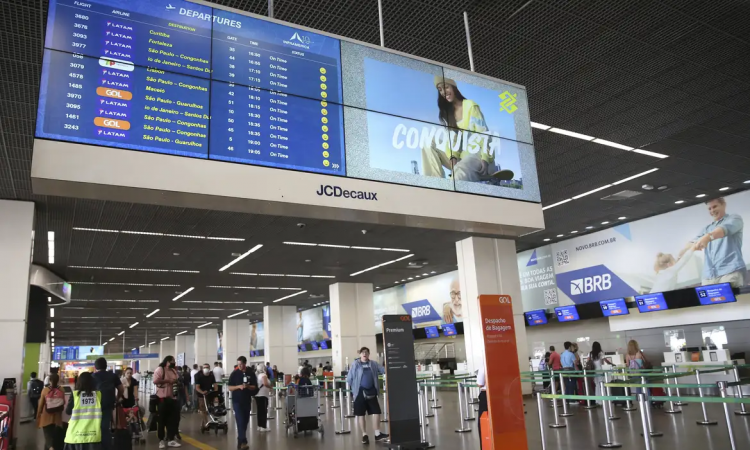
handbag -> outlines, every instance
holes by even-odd
[[[641,353],[643,357],[643,368],[648,370],[653,369],[653,365],[650,362],[646,357],[644,353]]]
[[[376,388],[362,388],[363,397],[367,400],[370,400],[378,397],[378,393]]]

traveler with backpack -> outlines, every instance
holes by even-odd
[[[30,402],[34,413],[34,417],[37,417],[38,411],[38,406],[42,393],[44,386],[43,382],[37,378],[37,373],[32,371],[31,377],[27,385],[27,391]]]
[[[113,372],[107,370],[107,362],[105,358],[101,357],[95,361],[95,371],[92,376],[95,384],[95,390],[101,393],[100,400],[102,410],[101,425],[101,446],[103,450],[110,450],[112,447],[112,442],[113,436],[111,430],[111,426],[113,417],[113,413],[118,399],[123,397],[124,391],[120,378]]]
[[[62,389],[59,385],[59,376],[56,374],[50,374],[50,386],[43,389],[38,404],[38,414],[36,417],[37,427],[43,429],[45,444],[45,450],[63,450],[61,449],[54,449],[54,440],[57,429],[62,427],[62,415],[65,405],[65,395]]]

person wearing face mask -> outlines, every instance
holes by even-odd
[[[122,404],[123,408],[132,408],[138,404],[138,389],[139,383],[133,376],[133,368],[127,368],[124,375],[121,380],[124,391]]]
[[[165,357],[163,361],[155,371],[153,377],[153,384],[157,387],[156,394],[159,399],[158,410],[158,425],[157,429],[159,441],[159,448],[163,450],[166,446],[173,447],[181,447],[181,444],[175,440],[177,434],[180,417],[179,405],[175,399],[175,394],[174,390],[178,383],[178,374],[175,369],[176,363],[175,358],[170,355]]]
[[[257,394],[257,379],[255,373],[247,367],[247,360],[244,356],[240,356],[237,360],[237,367],[231,374],[228,381],[229,391],[232,392],[232,405],[237,426],[238,436],[238,449],[245,450],[249,449],[247,438],[247,431],[250,420],[250,415],[252,398]]]
[[[201,428],[205,429],[208,420],[206,404],[212,397],[206,397],[211,392],[219,392],[217,382],[209,364],[204,364],[201,372],[198,372],[195,376],[195,391],[197,396],[198,410],[200,412],[202,419]]]

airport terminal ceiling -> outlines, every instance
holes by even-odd
[[[743,55],[750,53],[750,45],[744,37],[750,25],[750,6],[745,2],[730,2],[723,9],[703,1],[568,2],[532,1],[447,1],[383,0],[386,47],[468,70],[462,11],[469,13],[476,71],[527,87],[531,120],[659,155],[638,153],[536,128],[533,134],[543,206],[548,206],[654,169],[659,170],[545,210],[546,230],[520,238],[519,250],[610,226],[697,203],[700,195],[713,196],[746,188],[750,171],[750,67]],[[300,287],[324,295],[330,280],[218,275],[218,267],[260,242],[265,247],[236,266],[251,265],[242,272],[302,274],[332,273],[345,282],[351,273],[405,254],[328,248],[293,248],[280,242],[295,241],[410,249],[431,263],[422,273],[455,269],[455,243],[463,234],[161,207],[33,195],[30,174],[47,1],[1,0],[0,53],[0,198],[35,201],[37,209],[34,261],[73,281],[97,281],[181,285],[168,287],[105,285],[74,285],[74,299],[159,299],[168,309],[176,292],[197,285],[189,295],[203,296],[198,286],[230,284],[220,278],[240,279],[234,286]],[[275,0],[275,18],[373,44],[379,44],[377,1],[340,0],[296,1]],[[244,242],[76,231],[74,227],[246,238]],[[140,316],[117,307],[149,307],[153,304],[100,302],[90,316],[118,317]],[[68,266],[146,268],[150,262],[158,269],[200,270],[200,274],[72,268]],[[392,284],[412,271],[404,267],[379,269],[360,276],[377,283],[392,269]],[[217,4],[266,15],[266,1],[222,1]],[[80,336],[80,324],[58,324],[59,344],[65,344],[64,330]],[[56,232],[55,264],[48,264],[47,231]],[[58,314],[85,317],[77,309]],[[178,321],[173,333],[190,327]],[[229,313],[209,314],[200,317],[226,317]],[[298,230],[296,222],[307,222],[306,230]],[[306,299],[310,306],[322,300]]]

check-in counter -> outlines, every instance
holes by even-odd
[[[734,359],[736,360],[702,361],[688,362],[684,363],[668,362],[661,363],[663,367],[669,367],[676,366],[678,372],[685,372],[695,370],[708,371],[717,369],[722,365],[729,366],[726,371],[701,374],[701,384],[715,384],[720,381],[735,382],[735,377],[731,365],[745,365],[745,359]],[[678,383],[691,384],[696,382],[695,374],[678,378]],[[741,387],[743,395],[750,396],[750,386],[746,385]],[[691,395],[697,394],[697,389],[680,390],[683,396],[686,392]],[[718,395],[718,387],[708,391],[704,390],[704,394],[714,395]],[[734,388],[729,388],[728,394],[734,395]],[[710,350],[704,352],[725,352],[722,350]],[[665,352],[665,360],[668,353],[671,354],[674,352]]]

